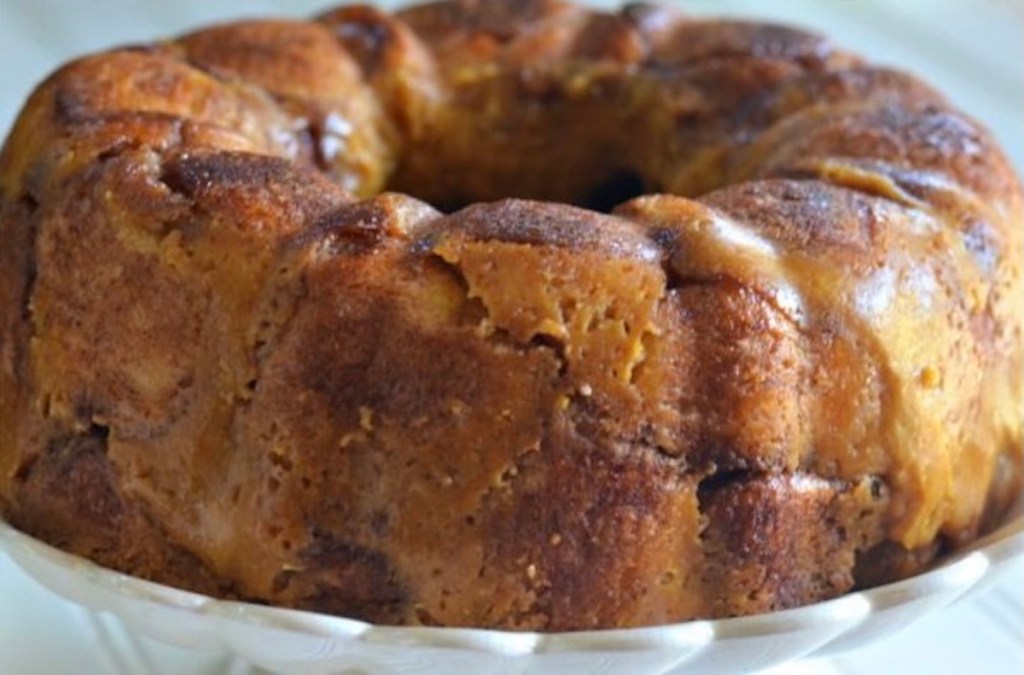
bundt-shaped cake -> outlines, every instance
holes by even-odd
[[[338,8],[312,21],[251,21],[208,28],[182,38],[85,57],[59,69],[30,97],[0,155],[0,507],[7,521],[34,536],[118,570],[205,593],[396,624],[559,630],[632,626],[755,613],[807,603],[909,574],[992,526],[1021,492],[1024,211],[1019,181],[990,135],[915,77],[870,65],[815,35],[777,25],[693,19],[666,8],[636,4],[610,15],[556,0],[450,0],[389,14],[367,6]]]

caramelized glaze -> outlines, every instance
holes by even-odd
[[[388,14],[370,7],[342,7],[312,21],[255,21],[217,26],[159,44],[87,56],[56,71],[29,99],[0,155],[0,510],[16,527],[124,572],[209,593],[390,623],[552,630],[622,627],[768,611],[812,602],[918,570],[946,547],[960,545],[992,525],[1021,491],[1023,248],[1020,183],[989,134],[912,76],[875,67],[807,32],[763,24],[692,19],[669,9],[633,4],[611,15],[552,0],[485,2],[450,0]]]

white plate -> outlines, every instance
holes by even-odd
[[[194,650],[227,651],[263,668],[282,673],[330,673],[353,669],[375,673],[404,672],[449,674],[453,672],[534,673],[587,672],[591,675],[618,673],[733,673],[765,668],[807,656],[827,656],[866,645],[994,582],[1014,559],[1024,557],[1024,502],[1003,527],[928,572],[906,580],[805,607],[757,616],[635,629],[542,634],[463,629],[376,626],[349,619],[213,599],[120,574],[55,549],[0,522],[0,548],[38,582],[73,602],[119,617],[130,628],[157,640]]]

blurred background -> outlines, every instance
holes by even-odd
[[[874,61],[914,71],[943,91],[962,108],[993,130],[1019,171],[1024,175],[1024,0],[789,0],[769,3],[762,0],[678,0],[674,3],[690,13],[740,16],[790,23],[818,29],[844,46],[869,55]],[[207,22],[254,16],[306,16],[332,6],[331,0],[224,0],[217,2],[185,0],[0,0],[0,131],[4,136],[31,88],[66,59],[95,50],[176,34]],[[0,673],[14,675],[53,673],[249,673],[248,666],[212,654],[200,658],[132,636],[112,617],[95,615],[43,591],[0,553]],[[1018,565],[995,589],[925,619],[892,638],[839,659],[787,666],[780,673],[859,673],[875,675],[900,672],[1014,674],[1024,673],[1024,565]],[[621,3],[593,0],[590,4],[610,7]],[[403,3],[377,2],[389,7]]]

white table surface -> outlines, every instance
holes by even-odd
[[[907,68],[924,76],[993,130],[1020,171],[1024,174],[1024,0],[789,0],[771,3],[752,0],[691,0],[679,3],[686,11],[771,18],[818,28],[842,44],[870,55],[877,61]],[[196,0],[0,0],[0,133],[5,133],[30,88],[68,57],[120,43],[137,42],[179,32],[204,22],[249,15],[305,15],[330,6],[330,0],[200,2]],[[91,614],[43,590],[0,553],[0,675],[196,673],[249,673],[258,672],[221,655],[194,655],[130,634],[113,617]],[[776,669],[776,673],[932,674],[1021,675],[1024,671],[1024,560],[993,589],[932,615],[881,642],[829,661],[809,661]]]

